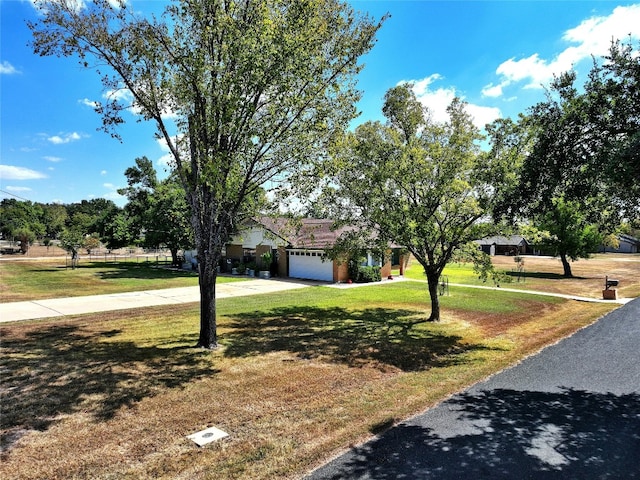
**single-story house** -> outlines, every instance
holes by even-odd
[[[334,245],[339,237],[351,227],[334,228],[334,220],[305,218],[296,220],[280,217],[263,217],[258,219],[247,221],[236,235],[232,236],[223,253],[223,264],[220,271],[230,272],[234,265],[255,263],[258,270],[269,270],[273,276],[333,282],[345,282],[349,280],[349,276],[347,263],[327,258],[326,251]],[[383,279],[391,274],[391,259],[382,266],[379,260],[369,253],[363,266],[381,266],[381,275]],[[263,265],[263,256],[266,252],[271,254],[271,265]],[[392,258],[400,259],[396,251]],[[193,258],[192,253],[184,257]]]
[[[487,237],[480,240],[476,241],[484,252],[492,256],[497,255],[518,255],[534,253],[532,248],[524,237],[519,235],[512,235],[510,236],[497,236]]]
[[[619,234],[617,237],[620,245],[616,248],[611,246],[603,246],[602,251],[606,252],[617,253],[636,253],[640,252],[640,239],[626,234]]]

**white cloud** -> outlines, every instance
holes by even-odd
[[[413,90],[418,100],[429,109],[433,120],[439,123],[443,123],[449,120],[447,109],[456,96],[460,97],[464,100],[463,96],[457,93],[455,87],[443,87],[432,89],[432,84],[437,81],[444,78],[438,74],[434,74],[420,80],[402,81],[398,84],[413,83]],[[467,103],[466,110],[473,118],[474,125],[480,129],[484,129],[485,125],[502,116],[500,109],[496,107],[489,107]]]
[[[3,61],[0,65],[0,74],[5,75],[9,75],[22,73],[18,70],[11,64],[7,61]]]
[[[570,45],[552,59],[542,59],[538,53],[534,53],[525,58],[518,59],[512,58],[505,61],[497,67],[496,72],[502,79],[499,85],[488,84],[483,90],[484,95],[493,97],[500,96],[506,86],[523,81],[527,82],[523,88],[540,88],[550,82],[554,75],[558,75],[571,69],[578,63],[593,56],[600,57],[608,53],[609,48],[613,39],[625,40],[630,38],[635,39],[640,38],[640,4],[625,6],[617,6],[610,15],[593,17],[585,20],[575,27],[564,32],[562,39]]]
[[[94,101],[89,100],[88,98],[83,98],[85,99],[78,100],[78,102],[84,105],[94,109],[98,107],[99,105],[99,103]]]
[[[498,85],[494,85],[491,83],[482,89],[482,96],[489,97],[493,98],[502,96],[503,92],[503,87],[506,86],[506,82],[503,82]]]
[[[104,183],[103,186],[105,188],[109,191],[108,192],[100,196],[103,198],[117,202],[125,198],[124,196],[120,195],[117,191],[119,187],[111,183]]]
[[[0,165],[0,178],[7,180],[29,180],[46,178],[46,175],[40,172],[26,168],[22,167],[7,165]]]
[[[474,104],[466,104],[466,110],[473,119],[474,125],[480,129],[484,129],[487,124],[491,123],[495,120],[502,117],[502,113],[500,109],[496,107],[492,107],[482,106]]]
[[[107,171],[105,170],[101,170],[100,175],[104,176],[105,175],[107,174]]]
[[[81,12],[79,11],[86,8],[86,4],[84,0],[66,0],[69,7],[76,12]],[[30,0],[30,4],[31,3],[35,10],[43,14],[47,13],[49,9],[46,3],[38,3],[34,0]]]
[[[42,158],[50,162],[57,163],[61,161],[62,161],[62,159],[61,157],[51,156],[45,156]]]
[[[48,141],[56,145],[61,144],[65,144],[82,139],[81,135],[76,132],[71,132],[73,133],[68,133],[60,135],[55,135],[47,138]]]
[[[167,142],[164,138],[160,138],[156,140],[161,150],[166,153],[156,160],[156,164],[163,167],[174,168],[175,166],[175,160],[173,155],[168,147]],[[172,140],[174,144],[178,144],[183,137],[173,136]],[[186,155],[188,153],[182,152]]]
[[[109,90],[104,93],[103,97],[109,100],[115,100],[119,102],[125,102],[132,103],[134,99],[133,95],[130,90],[125,88],[114,90]]]
[[[141,115],[142,111],[139,104],[136,103],[135,98],[131,91],[126,88],[120,88],[118,89],[108,90],[102,96],[109,101],[116,101],[125,105],[130,105],[126,108],[134,115]],[[178,118],[178,115],[173,111],[169,105],[163,105],[161,108],[161,115],[163,119],[170,120]]]
[[[129,3],[128,0],[109,0],[109,4],[114,8],[118,8],[118,9],[125,5]]]
[[[32,191],[32,189],[28,187],[12,186],[5,186],[6,190],[10,192],[14,192],[19,193],[24,192],[28,192]]]

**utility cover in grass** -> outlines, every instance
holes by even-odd
[[[212,442],[216,441],[229,436],[227,433],[215,427],[211,427],[202,431],[186,436],[201,447]]]

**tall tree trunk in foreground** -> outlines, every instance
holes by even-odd
[[[200,304],[200,332],[197,346],[209,349],[213,349],[217,347],[217,328],[216,305],[216,288],[217,270],[211,267],[210,263],[205,260],[199,262],[199,286],[201,299]]]

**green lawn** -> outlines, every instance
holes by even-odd
[[[78,268],[74,270],[65,266],[63,260],[44,262],[40,261],[0,262],[0,285],[1,301],[6,302],[75,296],[115,293],[198,285],[198,273],[172,269],[152,263],[121,262],[113,263],[83,261]],[[217,282],[245,281],[248,277],[233,277],[221,276]]]
[[[449,283],[453,283],[473,285],[493,285],[490,281],[483,283],[474,272],[472,264],[460,264],[455,263],[447,265],[442,274],[448,278]],[[422,267],[415,259],[405,271],[405,277],[416,280],[427,280]]]
[[[197,304],[160,307],[0,325],[2,385],[6,386],[1,427],[5,451],[0,467],[0,478],[25,479],[56,478],[132,479],[177,478],[255,479],[298,478],[316,464],[502,368],[596,319],[615,306],[568,301],[541,296],[455,287],[442,298],[442,322],[413,324],[428,315],[429,301],[424,283],[407,281],[347,289],[312,287],[289,292],[222,299],[218,303],[218,331],[221,348],[212,352],[194,348],[198,336],[199,308]],[[198,449],[184,436],[209,426],[216,426],[231,434],[228,440]],[[124,277],[153,275],[132,270]]]

